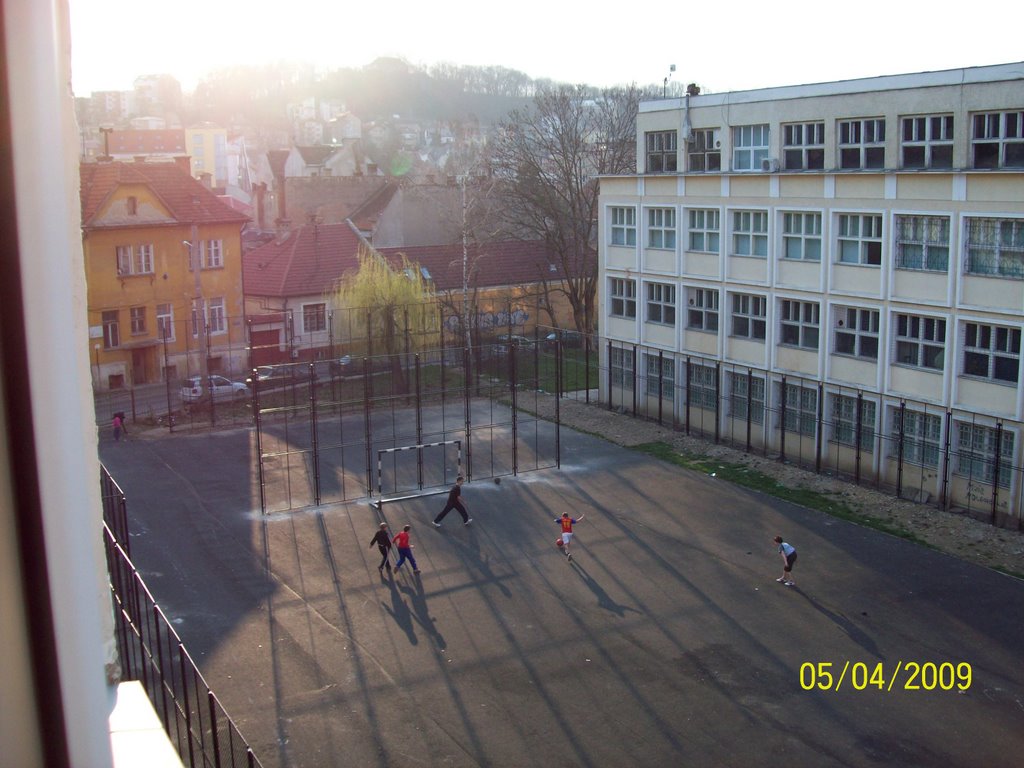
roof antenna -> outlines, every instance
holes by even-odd
[[[663,83],[663,98],[667,98],[667,85],[672,75],[676,70],[676,65],[671,63],[669,70],[669,74],[664,78]]]

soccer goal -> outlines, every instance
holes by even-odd
[[[447,492],[448,488],[462,472],[462,440],[446,440],[435,442],[381,449],[377,450],[377,499],[372,503],[379,508],[386,503]]]

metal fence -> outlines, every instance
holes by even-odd
[[[1003,527],[1020,528],[1024,503],[1020,444],[1024,424],[927,402],[699,356],[666,352],[658,348],[604,339],[600,347],[600,402],[606,407],[680,431],[875,488],[897,496],[949,510],[960,510]]]
[[[164,728],[184,763],[192,768],[206,768],[210,766],[255,768],[261,764],[205,680],[134,566],[127,550],[127,522],[124,495],[105,469],[101,467],[101,482],[104,516],[104,543],[115,616],[115,632],[123,677],[128,680],[140,680]]]

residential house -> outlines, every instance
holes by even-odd
[[[247,362],[242,290],[241,231],[248,218],[225,204],[190,175],[186,156],[177,163],[119,162],[82,164],[80,193],[88,302],[90,357],[95,388],[108,389],[183,377],[202,370],[204,351],[208,370],[235,373],[246,370]]]

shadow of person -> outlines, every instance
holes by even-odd
[[[483,554],[478,540],[476,531],[470,526],[468,536],[465,541],[458,542],[467,554],[464,560],[468,566],[480,572],[480,580],[484,583],[497,587],[505,598],[510,598],[513,593],[504,585],[503,580],[496,575],[491,566],[491,558]]]
[[[417,575],[413,586],[399,586],[400,591],[408,597],[411,604],[411,618],[422,627],[425,632],[429,635],[438,649],[443,651],[446,647],[446,640],[437,628],[434,618],[430,614],[422,581]]]
[[[391,606],[382,603],[382,607],[394,619],[397,626],[405,632],[411,645],[418,645],[418,639],[415,629],[412,615],[402,596],[401,592],[394,579],[388,579],[391,598]]]
[[[834,623],[858,645],[878,659],[883,658],[873,638],[861,629],[852,621],[846,617],[829,609],[822,605],[809,594],[800,589],[797,584],[789,588],[802,596],[812,607]]]
[[[636,609],[616,603],[578,561],[574,560],[570,562],[576,572],[578,572],[584,583],[594,594],[597,598],[598,606],[621,617],[627,612],[638,613],[643,613]]]

